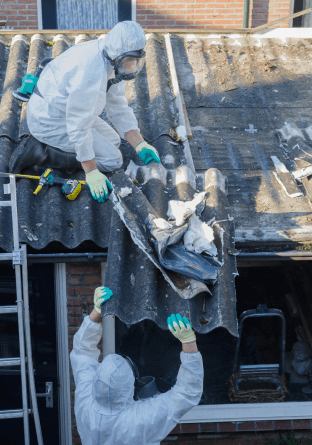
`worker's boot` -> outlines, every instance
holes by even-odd
[[[49,168],[56,168],[64,170],[69,170],[82,169],[81,163],[77,161],[75,153],[69,153],[48,145],[42,143],[31,135],[24,138],[23,139],[13,153],[10,159],[9,170],[12,173],[19,174],[24,169],[37,165]]]

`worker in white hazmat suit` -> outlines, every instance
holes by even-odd
[[[203,388],[203,368],[202,357],[197,348],[195,334],[187,319],[177,314],[168,318],[168,325],[171,332],[182,342],[181,363],[175,386],[167,392],[145,400],[134,401],[134,392],[135,378],[130,361],[117,354],[111,354],[105,357],[101,363],[98,362],[100,352],[97,346],[101,338],[102,330],[100,311],[100,306],[109,299],[113,292],[107,288],[96,288],[94,298],[95,306],[90,316],[86,316],[79,330],[74,336],[73,349],[70,356],[76,386],[75,395],[75,413],[78,431],[83,445],[158,445],[172,430],[182,416],[200,401]]]
[[[104,172],[110,172],[122,166],[122,156],[119,150],[120,138],[125,138],[136,151],[146,165],[152,161],[161,162],[156,149],[144,141],[139,131],[137,120],[125,97],[125,81],[135,78],[144,66],[145,56],[144,48],[146,43],[144,31],[140,25],[131,21],[124,21],[117,24],[103,39],[90,41],[75,45],[47,64],[43,70],[30,98],[27,109],[27,122],[31,135],[23,140],[11,156],[9,170],[14,173],[19,173],[25,168],[36,165],[54,168],[69,169],[83,168],[86,174],[86,180],[93,198],[103,203],[108,197],[111,186]],[[115,130],[99,117],[104,108]]]

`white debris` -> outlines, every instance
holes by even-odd
[[[245,129],[245,131],[252,134],[258,131],[256,130],[258,129],[255,129],[253,124],[249,124],[249,128],[247,129]]]
[[[168,154],[163,158],[162,157],[162,162],[164,165],[169,164],[174,164],[175,160],[175,159],[172,155]]]
[[[29,231],[26,229],[24,229],[24,232],[29,240],[32,241],[37,241],[38,239],[38,237],[34,235],[31,231]]]
[[[312,174],[312,165],[309,166],[296,171],[292,172],[292,175],[297,181],[301,181],[304,177],[311,176]]]
[[[273,92],[278,92],[278,90],[273,90]]]
[[[36,226],[41,227],[43,224],[44,223],[37,223]]]
[[[133,273],[132,273],[130,277],[130,281],[132,286],[136,285],[135,284],[135,277]]]
[[[180,143],[169,141],[167,141],[168,143],[173,145],[178,146],[179,144]]]
[[[172,227],[172,225],[168,222],[165,220],[161,218],[158,218],[153,220],[153,224],[158,228],[161,229],[171,229]]]
[[[204,252],[208,254],[208,255],[217,256],[217,249],[213,241],[214,239],[213,229],[206,224],[208,223],[202,222],[197,216],[193,215],[189,218],[190,226],[184,236],[184,245],[187,250],[197,252],[195,253],[200,253]]]
[[[132,192],[132,188],[126,187],[122,188],[121,187],[119,195],[122,199],[123,198],[131,194]]]
[[[195,194],[193,200],[184,202],[182,201],[177,201],[173,200],[169,201],[168,206],[167,217],[168,215],[169,220],[175,220],[176,225],[179,226],[183,224],[186,218],[190,216],[195,213],[197,205],[199,205],[205,198],[205,192],[200,192],[202,193]]]
[[[225,99],[225,97],[223,97],[220,102],[221,104]]]
[[[178,140],[181,139],[182,141],[186,141],[187,139],[187,134],[185,126],[181,125],[179,125],[176,129],[177,137],[178,135]]]

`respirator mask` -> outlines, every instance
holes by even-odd
[[[107,92],[112,85],[120,82],[123,80],[132,80],[137,76],[144,66],[145,62],[145,52],[142,48],[141,50],[130,51],[123,54],[117,57],[116,63],[111,59],[105,50],[103,50],[103,54],[113,67],[115,72],[115,78],[108,81],[107,88]]]

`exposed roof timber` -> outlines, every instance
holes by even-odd
[[[0,35],[7,36],[13,36],[21,34],[24,35],[29,35],[40,34],[48,36],[53,36],[61,34],[66,35],[72,37],[76,36],[80,34],[87,34],[90,36],[97,36],[108,33],[111,29],[105,30],[62,30],[52,30],[18,29],[12,30],[1,30]],[[236,29],[222,28],[200,29],[167,29],[161,28],[150,30],[146,29],[143,31],[147,34],[154,33],[168,34],[166,33],[175,34],[213,34],[217,33],[228,34],[246,34],[250,33],[250,29],[246,28],[247,29],[241,28]]]

